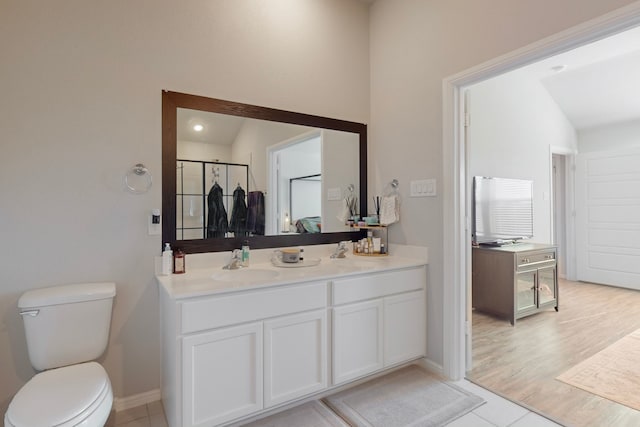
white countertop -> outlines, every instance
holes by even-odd
[[[427,249],[423,247],[411,247],[400,245],[391,247],[392,254],[384,257],[376,257],[356,256],[349,252],[344,259],[331,259],[329,256],[336,245],[320,245],[305,248],[305,260],[309,261],[320,260],[319,265],[293,268],[275,267],[270,261],[270,256],[274,249],[256,250],[252,251],[250,265],[237,270],[223,270],[222,266],[229,260],[229,253],[187,255],[186,263],[187,273],[166,276],[156,275],[158,283],[170,297],[177,300],[195,297],[241,291],[258,288],[329,279],[390,270],[421,266],[427,264]],[[190,263],[195,266],[190,269]]]

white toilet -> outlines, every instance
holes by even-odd
[[[110,382],[106,372],[100,364],[91,361],[103,354],[108,341],[113,299],[115,295],[115,283],[91,283],[44,288],[26,292],[19,298],[18,305],[24,322],[29,358],[34,368],[40,372],[24,385],[13,398],[4,417],[4,427],[68,427],[75,426],[98,427],[104,426],[112,407],[113,395]]]

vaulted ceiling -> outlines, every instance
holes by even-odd
[[[539,79],[577,130],[634,120],[640,120],[640,28],[636,28],[539,62],[526,67],[531,76]]]

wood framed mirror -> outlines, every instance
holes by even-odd
[[[360,238],[362,231],[352,231],[343,221],[345,197],[358,201],[354,211],[362,217],[367,215],[367,125],[359,123],[169,91],[162,91],[162,178],[163,206],[162,242],[189,253],[214,252],[236,249],[247,239],[252,249],[332,243]],[[223,185],[227,187],[222,189],[226,214],[230,217],[235,207],[232,192],[239,188],[245,195],[245,204],[249,210],[249,195],[263,197],[264,231],[248,228],[244,230],[230,229],[222,233],[211,232],[209,198],[214,185]],[[194,125],[209,136],[204,138],[191,133]],[[291,165],[288,173],[282,173],[286,157]],[[295,147],[294,154],[283,155],[285,147]],[[289,210],[301,216],[289,217]]]

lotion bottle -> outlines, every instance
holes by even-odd
[[[171,275],[173,268],[173,251],[172,251],[169,243],[165,243],[165,247],[162,254],[162,275]]]
[[[176,274],[181,274],[185,273],[185,256],[184,252],[180,249],[178,248],[175,252],[174,258],[173,273]]]

